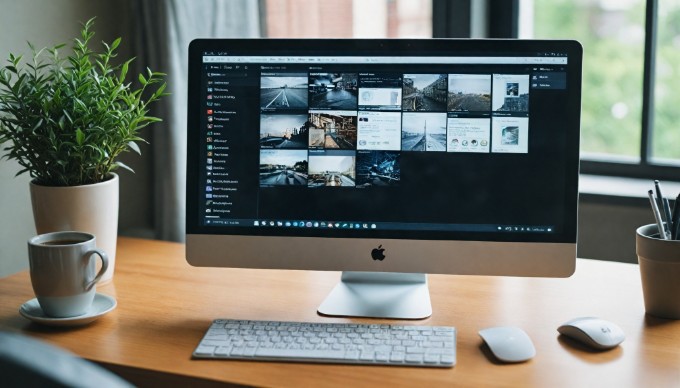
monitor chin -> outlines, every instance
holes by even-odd
[[[186,242],[187,261],[193,266],[304,270],[415,273],[505,276],[547,277],[570,277],[575,269],[576,243],[549,243],[482,241],[388,239],[354,238],[261,236],[188,234]]]

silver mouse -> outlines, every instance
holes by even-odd
[[[488,346],[495,357],[502,362],[514,363],[526,361],[534,357],[536,353],[534,346],[530,338],[522,329],[515,327],[493,327],[485,329],[479,331],[479,334]]]
[[[601,319],[593,317],[584,317],[571,320],[565,323],[558,328],[558,332],[596,350],[604,350],[614,348],[624,341],[625,335],[622,329],[617,325],[611,322]]]

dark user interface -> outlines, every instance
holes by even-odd
[[[202,226],[258,228],[267,233],[322,235],[324,230],[377,230],[438,232],[551,234],[564,227],[565,188],[568,90],[565,61],[545,64],[527,63],[429,63],[412,58],[409,63],[380,58],[362,63],[342,63],[342,57],[330,57],[326,63],[317,63],[321,58],[294,57],[290,63],[285,60],[205,55],[202,65],[200,128],[193,133],[200,138],[200,207]]]

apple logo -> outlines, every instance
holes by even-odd
[[[372,249],[371,254],[371,258],[372,256],[373,260],[377,260],[381,261],[385,259],[385,257],[384,253],[385,249],[381,247],[383,246],[379,244],[378,248],[376,248]]]

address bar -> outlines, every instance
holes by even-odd
[[[327,64],[331,63],[346,64],[532,64],[555,65],[567,65],[567,57],[469,57],[465,56],[457,57],[424,56],[410,57],[371,57],[349,56],[320,56],[316,57],[310,56],[203,56],[203,63],[275,63],[279,64],[286,63],[297,64],[301,63],[308,64]]]

